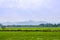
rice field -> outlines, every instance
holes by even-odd
[[[6,28],[4,29],[6,30],[60,30],[60,27],[8,27]],[[0,28],[1,31],[3,29],[1,28]]]
[[[0,31],[0,40],[60,40],[60,32],[19,32],[15,31],[17,32],[13,31],[14,32],[10,31]],[[4,30],[18,30],[16,29],[25,30],[44,30],[48,29],[53,30],[60,30],[60,28],[51,28],[53,27],[49,28],[48,27],[46,28],[42,28],[44,27],[38,28],[35,27],[36,28],[31,27],[33,28],[27,28],[29,27],[25,28],[7,28]],[[1,28],[0,30],[2,30]]]
[[[0,32],[0,40],[60,40],[60,32]]]

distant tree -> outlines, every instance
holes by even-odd
[[[57,27],[60,27],[60,24],[57,24]]]
[[[39,24],[39,26],[44,27],[46,25],[44,24]]]
[[[58,27],[58,24],[55,24],[52,26],[57,27]]]
[[[0,24],[0,28],[2,25],[3,24]]]
[[[0,26],[2,29],[3,30],[7,27],[1,24],[0,25]]]
[[[45,24],[46,27],[53,27],[53,24],[49,23]]]
[[[47,27],[53,27],[53,24],[49,23],[45,23],[47,24],[41,24],[38,26]]]
[[[5,30],[6,26],[2,26],[4,25],[1,26],[2,30]]]

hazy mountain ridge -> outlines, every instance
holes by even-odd
[[[25,21],[23,22],[5,22],[1,24],[6,25],[38,25],[44,23],[44,24],[48,22],[42,21],[37,22],[33,21]]]

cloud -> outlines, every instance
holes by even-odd
[[[5,18],[6,22],[7,20],[10,21],[15,21],[28,20],[32,20],[30,19],[35,20],[39,21],[38,20],[40,21],[41,20],[45,20],[49,21],[50,19],[54,21],[55,21],[55,17],[54,19],[55,16],[57,20],[59,20],[58,17],[60,17],[59,15],[60,11],[59,12],[60,8],[60,5],[59,7],[60,3],[58,0],[0,0],[0,18],[2,22]],[[2,17],[2,15],[3,15],[3,16]]]
[[[26,9],[30,9],[34,8],[32,9],[44,6],[46,7],[50,4],[51,0],[3,0],[3,2],[2,0],[0,4],[2,5],[0,5],[2,8],[2,6],[6,8],[15,8]]]

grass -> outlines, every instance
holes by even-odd
[[[60,32],[0,32],[0,40],[60,40]]]
[[[12,31],[14,32],[8,31],[5,32],[6,31],[1,32],[3,31],[0,31],[0,40],[60,40],[60,32],[18,32],[16,31],[17,32]],[[46,29],[55,30],[60,30],[60,28],[58,27],[32,27],[28,28],[30,27],[25,27],[17,28],[11,27],[13,28],[7,28],[4,30],[18,30],[16,29],[23,30],[48,30]],[[0,30],[2,30],[1,27]]]
[[[60,30],[60,27],[7,27],[9,28],[5,28],[5,30],[48,30],[46,29],[53,30]],[[1,27],[0,30],[2,30]]]

